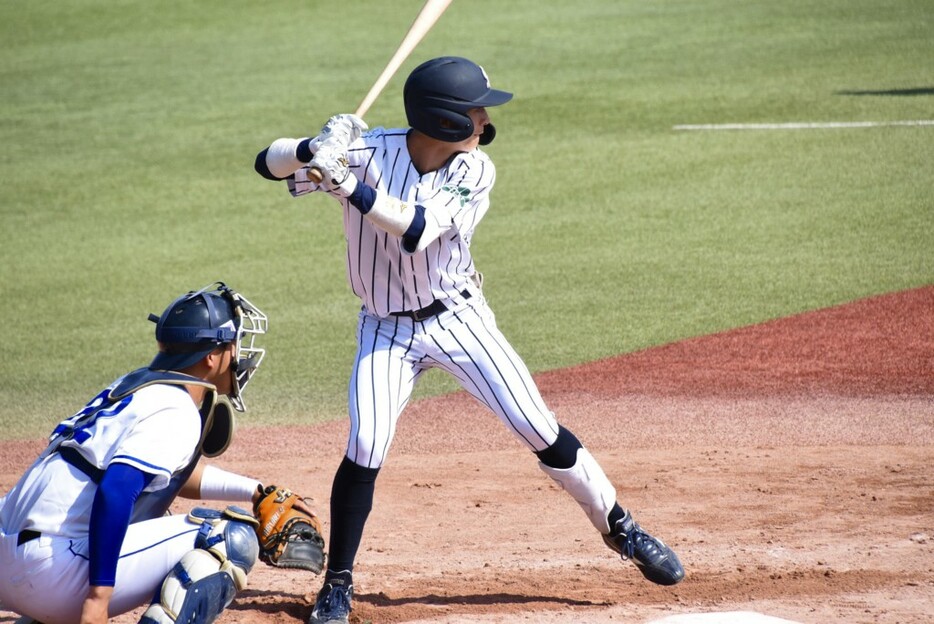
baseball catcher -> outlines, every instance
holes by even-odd
[[[216,620],[246,586],[248,578],[258,559],[282,567],[302,567],[319,572],[323,561],[320,524],[302,500],[279,487],[262,487],[259,480],[223,470],[205,460],[221,455],[230,444],[234,430],[234,412],[245,413],[243,392],[267,354],[261,343],[269,322],[264,312],[222,281],[179,296],[159,316],[151,314],[158,351],[150,364],[123,375],[55,427],[44,450],[8,493],[0,492],[0,601],[5,609],[44,624],[105,624],[110,618],[143,606],[142,624],[208,623]],[[185,514],[168,513],[177,498],[238,503],[219,510],[198,507]]]
[[[324,564],[324,544],[321,522],[302,499],[288,489],[272,485],[264,487],[259,485],[257,499],[254,505],[254,512],[259,524],[255,527],[260,547],[259,557],[263,562],[276,567],[305,569],[317,574],[322,571]]]

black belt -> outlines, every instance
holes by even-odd
[[[17,539],[17,546],[19,546],[41,537],[41,533],[37,531],[27,529],[19,532]]]
[[[448,309],[443,300],[434,300],[431,304],[421,309],[410,311],[391,312],[390,316],[402,316],[414,319],[416,321],[423,321],[433,316],[440,314]],[[470,299],[471,295],[469,291],[465,290],[459,294],[466,300]]]

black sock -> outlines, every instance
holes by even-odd
[[[612,532],[617,522],[625,517],[626,512],[617,502],[613,508],[608,515],[608,522]]]
[[[329,571],[352,571],[355,557],[361,541],[365,523],[372,508],[375,481],[380,468],[365,468],[344,457],[335,475],[332,487],[330,505],[330,527],[328,565]]]
[[[353,583],[352,578],[352,572],[348,570],[342,570],[336,571],[329,568],[326,571],[324,580],[325,584],[331,584],[342,585],[345,587],[351,587]]]

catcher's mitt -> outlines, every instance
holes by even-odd
[[[260,547],[260,559],[266,563],[276,567],[305,569],[319,575],[324,566],[324,542],[320,521],[298,496],[287,489],[271,485],[265,487],[259,486],[259,497],[254,506],[254,514],[259,521],[256,529]]]

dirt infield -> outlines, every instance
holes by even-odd
[[[414,403],[401,420],[391,456],[379,477],[375,506],[358,560],[353,623],[566,622],[641,622],[681,613],[752,611],[803,622],[930,623],[934,597],[934,286],[875,298],[537,376],[545,398],[558,416],[596,455],[637,520],[676,549],[687,571],[686,581],[672,588],[655,587],[609,551],[574,502],[552,484],[499,423],[463,393]],[[311,496],[326,519],[330,479],[341,457],[346,423],[268,430],[243,428],[219,466],[277,481]],[[260,565],[250,577],[250,585],[220,622],[263,623],[306,621],[321,579],[302,572],[282,572]],[[0,489],[8,489],[42,445],[38,442],[0,443]],[[13,621],[12,614],[0,611],[0,623]],[[268,449],[255,449],[260,440],[272,440]],[[133,623],[136,613],[114,620]]]

